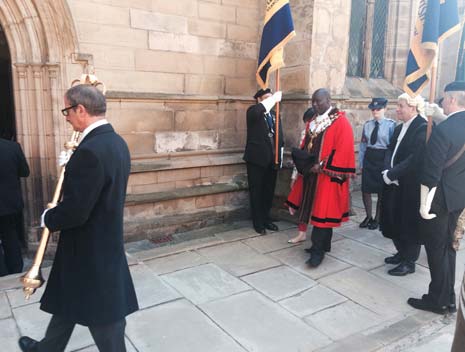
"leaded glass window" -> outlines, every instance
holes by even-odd
[[[365,37],[366,13],[367,8],[366,5],[366,0],[352,0],[352,8],[350,26],[349,54],[348,59],[348,76],[362,76],[363,72],[363,58]]]

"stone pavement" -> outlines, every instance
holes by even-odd
[[[390,267],[383,264],[383,258],[393,253],[393,245],[377,231],[359,229],[357,222],[364,216],[359,215],[335,232],[332,250],[318,269],[309,269],[304,263],[307,257],[303,250],[310,244],[292,245],[286,241],[297,234],[296,225],[279,221],[280,231],[259,237],[246,221],[219,228],[193,232],[190,239],[169,245],[158,246],[145,241],[127,245],[128,256],[141,310],[128,317],[126,334],[128,351],[207,352],[283,352],[378,351],[449,352],[455,324],[455,315],[445,317],[412,309],[405,303],[408,297],[417,297],[426,292],[430,277],[423,252],[415,274],[399,278],[385,274]],[[49,316],[38,309],[42,288],[26,303],[16,276],[0,279],[0,351],[18,352],[17,340],[20,335],[28,335],[37,339],[43,337]],[[87,328],[83,327],[77,327],[66,351],[97,352]],[[465,249],[458,252],[457,285],[462,277],[465,260]],[[358,214],[362,214],[360,200],[356,198],[353,205]]]

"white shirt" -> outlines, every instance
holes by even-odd
[[[412,122],[417,116],[417,114],[410,119],[402,124],[402,128],[397,140],[396,146],[393,153],[391,160],[391,167],[395,166],[393,164],[393,163],[395,156],[399,146],[407,131]]]

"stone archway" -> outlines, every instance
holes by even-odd
[[[73,62],[74,55],[77,51],[77,39],[71,14],[65,0],[5,0],[0,3],[0,23],[5,33],[10,51],[11,59],[17,138],[21,144],[30,165],[31,175],[24,184],[25,215],[29,242],[37,242],[39,216],[54,186],[57,172],[55,160],[66,137],[67,128],[64,119],[60,118],[61,97],[69,85],[66,70]]]

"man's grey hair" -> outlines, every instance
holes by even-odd
[[[449,91],[444,93],[446,94],[444,95],[454,98],[459,106],[465,108],[465,91]]]
[[[83,105],[91,116],[100,116],[105,115],[106,111],[106,99],[102,92],[96,88],[90,85],[80,84],[82,85],[77,85],[69,89],[68,90],[65,95],[70,105],[70,106],[79,105]]]

